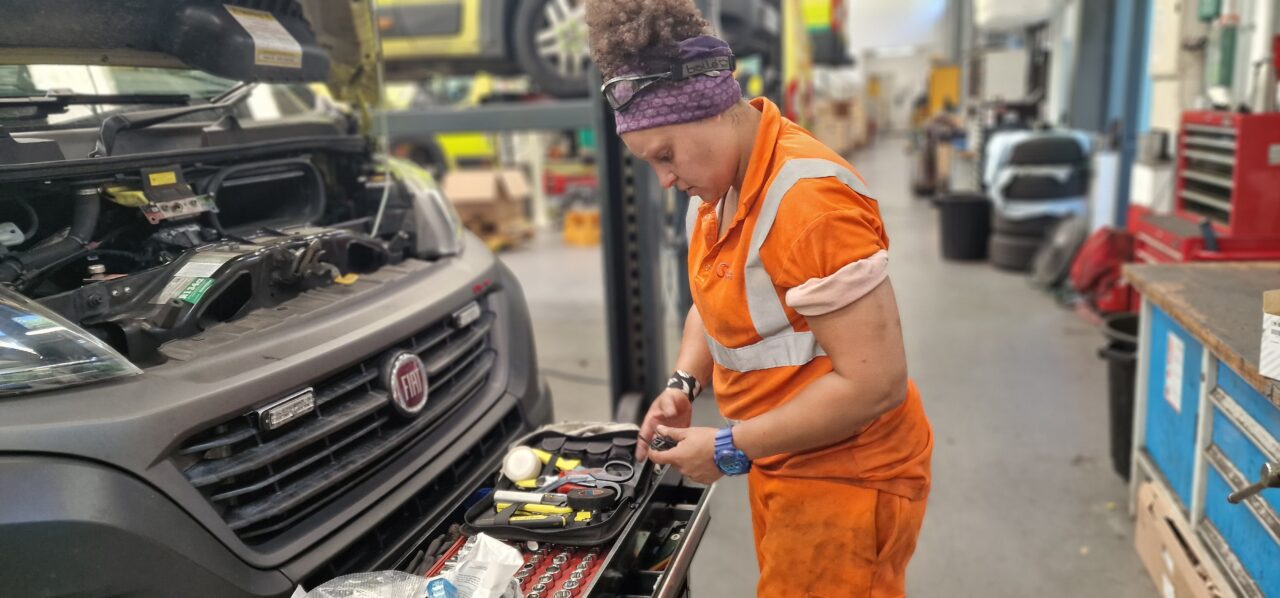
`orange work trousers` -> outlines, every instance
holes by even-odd
[[[846,480],[785,477],[769,475],[752,470],[748,477],[753,526],[760,576],[757,591],[758,598],[895,598],[905,596],[905,570],[913,553],[925,513],[926,499],[914,500],[879,490],[858,486]]]

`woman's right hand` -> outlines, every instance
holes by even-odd
[[[687,428],[691,426],[692,412],[691,401],[685,393],[679,390],[669,388],[659,395],[652,403],[644,419],[640,429],[636,452],[636,462],[644,462],[650,449],[648,443],[653,439],[657,426],[662,425],[673,428]]]

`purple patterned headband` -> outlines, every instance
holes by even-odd
[[[644,90],[631,103],[615,113],[616,129],[618,134],[639,130],[697,121],[721,114],[743,98],[741,89],[732,72],[725,71],[715,75],[696,75],[680,81],[661,81]],[[707,58],[732,56],[732,51],[724,41],[712,36],[699,36],[679,42],[678,63]]]

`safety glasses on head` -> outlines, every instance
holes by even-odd
[[[733,55],[702,58],[676,64],[667,72],[652,74],[625,75],[612,78],[602,84],[601,92],[612,109],[621,112],[646,90],[663,81],[676,82],[700,75],[717,76],[724,72],[732,72],[736,66],[736,61]]]

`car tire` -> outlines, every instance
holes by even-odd
[[[1047,216],[1024,219],[1010,219],[1002,216],[998,210],[993,212],[992,221],[992,232],[1008,236],[1041,239],[1045,238],[1063,218],[1056,216]]]
[[[1035,286],[1048,290],[1056,288],[1066,280],[1072,263],[1089,233],[1087,220],[1083,215],[1064,219],[1057,224],[1040,248],[1033,261],[1032,272],[1032,282]]]
[[[1028,272],[1031,268],[1042,243],[1042,239],[1020,237],[995,234],[990,238],[988,250],[988,259],[993,266],[1005,270],[1019,272]]]
[[[585,0],[520,0],[517,10],[512,42],[516,60],[538,89],[555,97],[580,97],[588,94],[587,75],[590,59],[585,18]],[[559,32],[551,25],[549,13],[555,13],[561,20],[566,18],[572,22]],[[540,52],[539,37],[546,39],[555,38],[543,45],[550,53]],[[567,16],[564,9],[567,5],[569,9]]]

